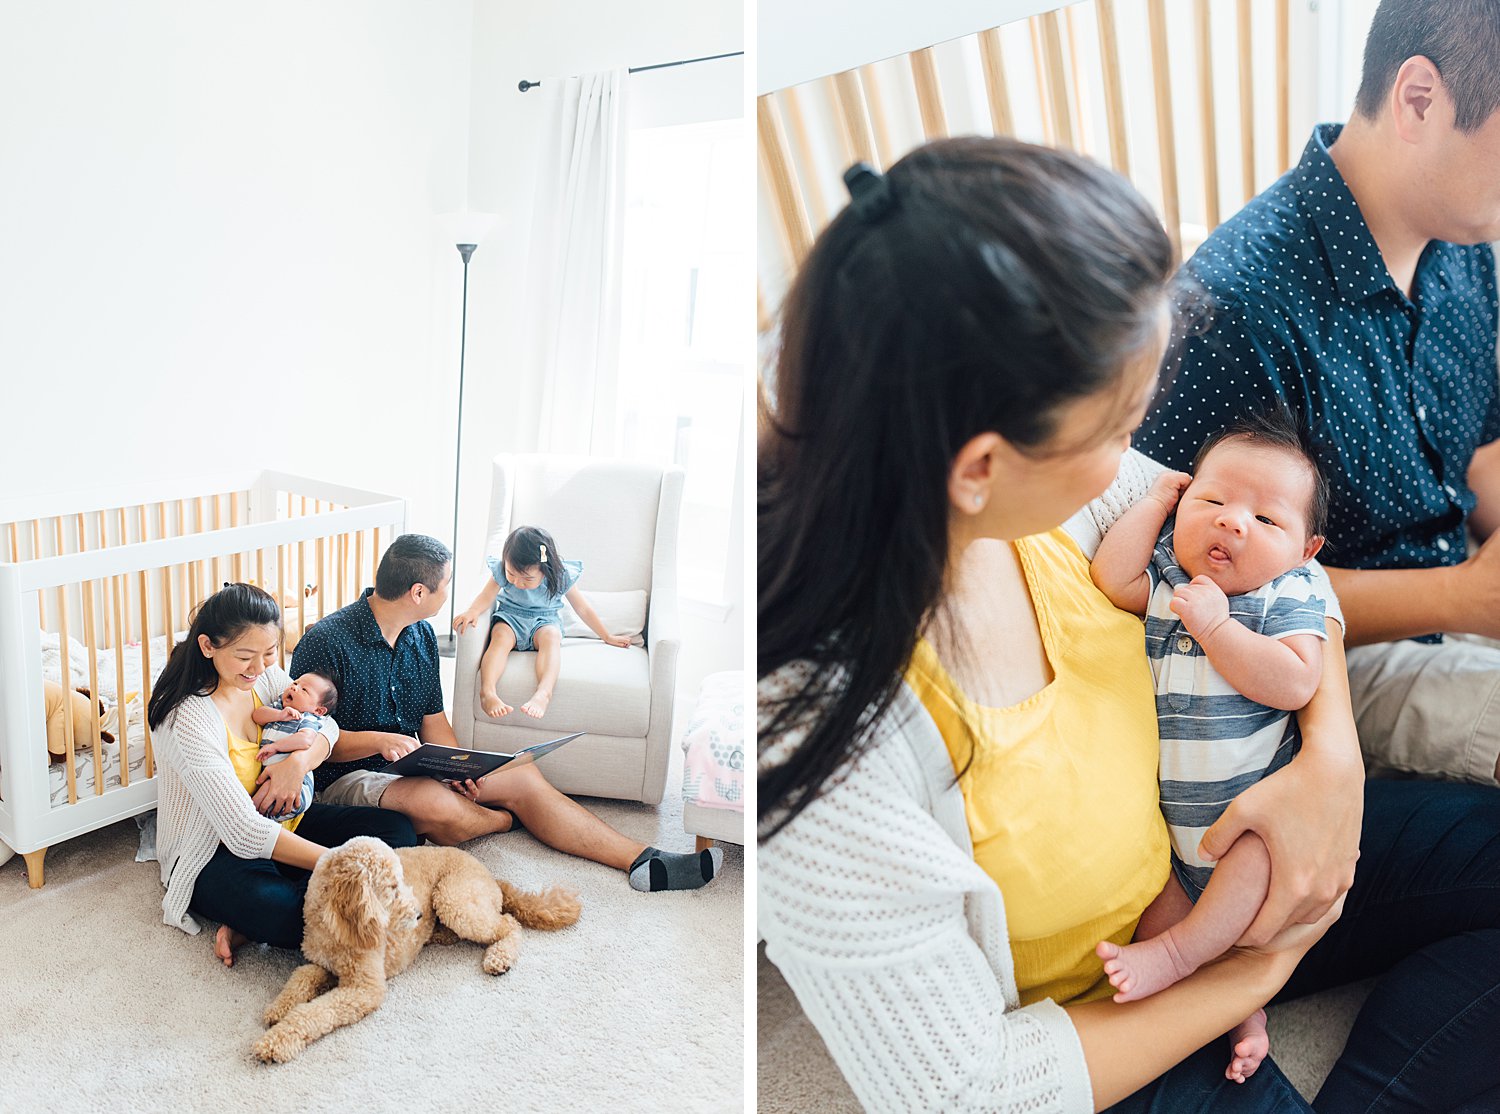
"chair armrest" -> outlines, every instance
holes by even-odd
[[[455,661],[454,698],[450,716],[459,745],[467,747],[473,745],[475,719],[473,711],[480,663],[488,638],[490,629],[487,615],[481,622],[458,636]]]

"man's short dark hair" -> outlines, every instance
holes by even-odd
[[[420,583],[432,591],[437,591],[451,565],[452,555],[444,544],[429,536],[418,534],[403,534],[394,540],[383,556],[376,573],[375,592],[381,599],[393,601],[405,596],[415,584]]]
[[[1476,131],[1500,106],[1500,0],[1382,0],[1373,18],[1365,47],[1362,79],[1356,99],[1356,112],[1368,119],[1376,119],[1403,62],[1414,56],[1423,55],[1435,65],[1455,104],[1455,126],[1464,133]]]
[[[326,672],[310,670],[302,674],[297,680],[303,683],[307,677],[316,677],[324,683],[324,693],[320,703],[325,709],[325,714],[331,714],[337,706],[339,700],[341,688],[338,678],[333,674]]]
[[[1212,449],[1228,441],[1239,440],[1284,451],[1303,460],[1309,469],[1313,480],[1311,497],[1307,511],[1307,531],[1309,536],[1326,536],[1330,496],[1328,481],[1318,461],[1315,446],[1305,425],[1284,406],[1273,406],[1236,419],[1206,439],[1198,450],[1190,469],[1195,475]]]

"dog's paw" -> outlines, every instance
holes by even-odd
[[[252,1052],[263,1063],[286,1063],[295,1058],[303,1048],[303,1042],[295,1037],[273,1030],[262,1037],[253,1045]]]
[[[484,954],[482,967],[485,972],[492,975],[500,975],[509,970],[518,956],[519,942],[516,934],[511,934],[488,946]]]

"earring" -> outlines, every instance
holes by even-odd
[[[975,509],[983,508],[984,500],[982,495],[976,493],[973,497],[973,505]]]

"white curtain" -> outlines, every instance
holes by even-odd
[[[542,452],[611,455],[615,450],[619,336],[620,262],[624,210],[626,117],[624,106],[627,71],[617,70],[554,81],[538,174],[530,258],[528,327],[536,331],[528,350],[538,354],[542,391],[537,447]]]

